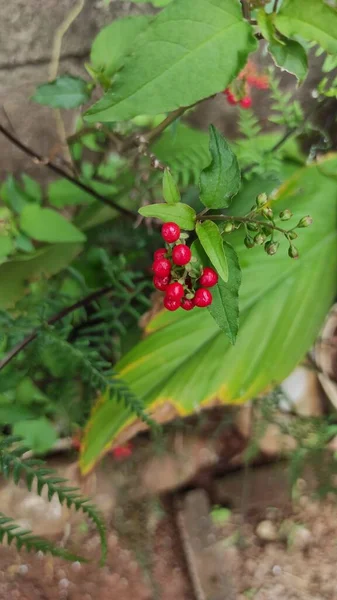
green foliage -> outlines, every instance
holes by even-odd
[[[154,153],[160,161],[169,166],[172,171],[184,187],[191,183],[197,184],[200,176],[200,172],[209,164],[210,156],[208,147],[209,143],[209,138],[207,134],[192,128],[185,125],[180,124],[173,130],[165,131],[158,141],[155,142],[152,147]]]
[[[284,70],[294,74],[297,78],[300,81],[304,80],[308,71],[308,61],[306,51],[300,43],[294,40],[286,40],[283,42],[277,42],[277,41],[270,43],[269,50],[277,66]]]
[[[193,230],[195,227],[196,212],[191,207],[186,204],[179,203],[174,205],[170,204],[155,204],[142,207],[139,209],[139,213],[145,217],[152,217],[160,219],[166,222],[174,221],[176,223],[182,228],[186,230]]]
[[[189,414],[198,406],[207,406],[214,402],[239,403],[256,396],[269,386],[281,381],[288,375],[312,344],[335,294],[337,243],[336,226],[336,181],[334,175],[336,157],[323,163],[301,169],[280,188],[271,205],[282,211],[290,204],[295,220],[309,211],[316,224],[297,240],[301,256],[298,261],[292,261],[283,251],[271,257],[258,248],[246,251],[240,232],[229,234],[242,268],[242,283],[240,295],[240,327],[235,346],[231,346],[210,315],[202,309],[185,313],[181,311],[159,313],[147,327],[148,336],[128,353],[119,363],[116,368],[120,375],[148,408],[172,403],[180,414]],[[114,411],[114,399],[107,394],[99,402],[91,417],[84,442],[81,465],[84,472],[92,467],[105,448],[131,420],[129,411],[120,412]],[[236,208],[241,213],[251,205],[251,195],[242,195],[236,199]],[[112,424],[104,427],[104,440],[98,440],[98,426],[106,417],[112,411]],[[207,373],[208,377],[195,378],[195,372]],[[320,302],[313,305],[312,300],[319,292]],[[321,210],[321,197],[324,197],[324,211]]]
[[[58,437],[55,430],[48,420],[44,416],[43,418],[30,420],[18,421],[13,428],[13,434],[22,440],[25,445],[32,449],[32,451],[38,454],[42,454],[51,448],[52,448]]]
[[[92,66],[99,77],[104,76],[109,81],[112,75],[122,67],[126,57],[132,49],[134,52],[137,36],[148,27],[149,19],[144,16],[137,16],[135,17],[128,17],[116,20],[101,30],[93,42],[90,57]]]
[[[200,181],[200,199],[206,207],[214,209],[228,207],[232,197],[236,195],[239,190],[241,182],[240,172],[237,159],[224,137],[218,132],[214,126],[210,126],[210,151],[212,158],[211,164],[201,172]]]
[[[323,0],[306,0],[305,5],[302,0],[284,0],[280,10],[274,20],[276,28],[284,35],[288,37],[294,37],[298,36],[307,40],[316,42],[322,46],[326,51],[332,54],[337,54],[337,13],[336,9],[330,6]]]
[[[181,200],[179,189],[173,177],[167,167],[164,172],[163,179],[163,196],[167,204],[173,205],[179,203]]]
[[[30,492],[35,481],[37,492],[40,496],[46,486],[49,502],[56,495],[61,504],[65,504],[68,508],[73,508],[77,511],[81,510],[95,525],[100,536],[101,544],[101,565],[105,562],[107,552],[106,533],[104,521],[98,509],[92,504],[88,498],[82,496],[78,488],[67,486],[67,479],[56,475],[53,469],[46,468],[43,462],[35,459],[23,459],[22,456],[27,449],[21,445],[16,445],[20,438],[8,437],[0,441],[0,470],[5,478],[12,478],[17,485],[22,477]],[[42,542],[29,532],[15,531],[17,526],[11,525],[5,516],[0,521],[0,531],[3,537],[7,532],[8,541],[14,540],[19,548],[24,546],[28,549],[40,549],[44,551],[50,551],[55,555],[63,556],[74,560],[70,554],[57,549],[47,542]]]
[[[50,106],[54,108],[59,108],[68,109],[75,108],[87,102],[90,98],[91,92],[89,84],[84,80],[78,77],[74,77],[67,75],[59,77],[50,83],[45,83],[38,86],[32,98],[32,100],[37,103]]]
[[[140,114],[152,115],[173,110],[180,106],[188,106],[224,89],[245,64],[248,54],[256,48],[256,42],[251,27],[242,17],[240,5],[234,0],[180,0],[169,5],[160,12],[149,26],[134,54],[126,62],[118,78],[110,91],[87,111],[85,119],[90,122],[102,121],[106,122],[127,120]]]
[[[201,223],[197,223],[196,228],[196,232],[199,240],[204,250],[221,278],[226,282],[228,281],[228,265],[222,238],[219,229],[215,223],[209,219]]]
[[[81,242],[85,241],[85,235],[71,223],[61,215],[55,211],[47,208],[42,208],[35,204],[24,206],[20,218],[20,227],[25,233],[34,239],[39,241],[53,243],[62,243]]]

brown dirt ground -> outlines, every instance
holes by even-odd
[[[226,523],[217,527],[217,545],[224,561],[229,565],[237,588],[237,600],[337,600],[337,507],[335,501],[331,499],[318,503],[303,495],[291,512],[284,507],[279,509],[276,504],[259,513],[249,514],[243,525],[241,512],[234,510]],[[34,554],[18,553],[13,548],[0,547],[0,600],[153,600],[196,600],[184,573],[183,558],[169,519],[164,512],[154,528],[152,551],[135,535],[136,544],[124,541],[111,528],[108,539],[109,550],[107,564],[102,568],[98,568],[99,539],[95,531],[81,532],[79,528],[71,533],[69,547],[74,551],[82,551],[93,560],[89,564],[67,563],[62,560]],[[256,527],[264,518],[272,522],[279,536],[276,541],[262,542],[256,534]],[[305,528],[307,537],[305,548],[291,532],[298,531],[297,526]],[[288,531],[287,540],[279,535],[282,530]]]

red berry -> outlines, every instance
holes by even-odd
[[[159,260],[166,257],[167,252],[166,248],[158,248],[154,253],[154,261]]]
[[[230,91],[229,88],[226,88],[222,93],[227,96],[232,93]]]
[[[172,256],[173,262],[177,265],[181,266],[185,265],[190,261],[191,257],[191,251],[189,247],[183,244],[179,244],[174,247],[172,252]]]
[[[182,285],[178,282],[173,282],[168,285],[166,291],[166,296],[172,298],[179,300],[183,297],[184,293],[184,289]]]
[[[164,305],[166,309],[170,311],[174,311],[178,309],[180,306],[180,300],[167,296],[165,296],[164,301]]]
[[[184,310],[188,311],[194,308],[195,304],[194,303],[194,299],[192,299],[182,298],[181,302],[181,306]]]
[[[128,458],[132,453],[132,448],[131,444],[127,444],[123,446],[118,446],[112,449],[112,453],[115,459],[119,460],[121,459]]]
[[[172,222],[168,222],[163,224],[161,231],[163,239],[168,243],[172,243],[178,240],[180,236],[180,232],[181,234],[180,228],[176,223]]]
[[[159,277],[155,275],[153,279],[153,283],[156,288],[157,289],[161,291],[166,291],[167,288],[169,283],[169,277]]]
[[[209,267],[205,267],[199,281],[200,281],[200,284],[204,287],[212,287],[217,284],[218,280],[218,276],[216,272],[211,268]]]
[[[234,95],[230,92],[228,92],[227,95],[227,99],[228,103],[232,105],[236,105],[238,102]]]
[[[152,266],[152,271],[153,269],[154,274],[161,278],[169,276],[171,271],[171,264],[169,260],[165,258],[161,258],[163,259],[157,260],[155,261]]]
[[[207,289],[203,288],[200,288],[196,291],[194,301],[196,306],[201,307],[205,307],[209,306],[212,302],[212,296],[211,292]]]
[[[248,109],[251,107],[252,103],[252,99],[250,96],[246,96],[240,100],[240,106],[244,109]]]

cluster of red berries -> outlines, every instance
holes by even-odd
[[[232,105],[236,105],[238,104],[244,109],[250,108],[252,104],[252,99],[250,93],[252,88],[263,90],[268,89],[269,85],[269,80],[267,75],[259,73],[256,66],[252,61],[248,61],[248,62],[237,78],[230,87],[225,89],[223,93],[226,95],[228,103]]]
[[[153,282],[155,287],[159,290],[165,292],[164,305],[169,311],[175,311],[180,307],[188,311],[196,307],[208,307],[212,302],[212,295],[208,288],[212,287],[218,283],[218,275],[212,268],[206,267],[201,270],[195,269],[191,263],[192,256],[190,248],[184,243],[180,228],[175,222],[169,222],[163,224],[161,232],[163,238],[166,243],[166,247],[157,249],[154,254],[154,261],[152,266],[152,270],[154,274]]]

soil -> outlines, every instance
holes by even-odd
[[[99,539],[95,531],[85,531],[83,524],[72,526],[67,548],[89,556],[89,564],[72,563],[39,554],[18,553],[14,548],[0,547],[0,600],[153,600],[200,600],[193,591],[185,570],[184,559],[170,516],[163,510],[158,510],[148,532],[143,529],[143,535],[137,534],[139,523],[123,533],[111,527],[108,536],[108,560],[103,568],[98,568]],[[220,554],[230,569],[237,591],[237,600],[337,600],[337,506],[333,498],[318,503],[305,494],[305,489],[291,509],[283,503],[278,507],[276,497],[273,504],[258,510],[248,510],[245,520],[238,509],[234,507],[225,523],[216,524],[217,547]],[[264,532],[260,526],[264,521]],[[261,486],[261,499],[264,491]],[[224,590],[223,600],[227,597]]]

